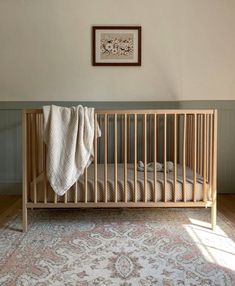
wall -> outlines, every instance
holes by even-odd
[[[162,108],[219,108],[219,151],[218,177],[219,192],[234,192],[235,178],[235,148],[235,139],[233,124],[235,117],[235,0],[128,0],[124,1],[112,0],[0,0],[0,171],[0,192],[12,193],[21,191],[21,126],[20,109],[28,107],[42,107],[43,101],[58,102],[64,106],[83,102],[97,107]],[[143,55],[141,67],[91,67],[91,25],[121,25],[141,25],[143,32]]]
[[[229,0],[128,0],[124,1],[112,0],[39,0],[0,0],[0,100],[7,101],[20,101],[54,100],[75,101],[83,100],[96,101],[119,101],[132,100],[136,101],[183,100],[200,100],[235,99],[235,0]],[[113,25],[141,25],[143,30],[143,65],[139,67],[91,67],[91,25]]]

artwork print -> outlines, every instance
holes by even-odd
[[[93,65],[141,65],[141,27],[93,27]]]
[[[101,36],[101,42],[100,46],[101,58],[104,59],[133,59],[133,54],[134,50],[133,43],[134,39],[133,34],[121,34],[123,33],[117,34],[112,34],[102,33]]]

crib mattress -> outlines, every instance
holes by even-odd
[[[114,168],[114,164],[108,164],[107,178],[107,202],[114,202],[115,193]],[[104,186],[104,164],[97,164],[97,202],[104,202],[104,195],[105,191]],[[125,197],[124,184],[124,164],[118,164],[117,173],[117,202],[123,202]],[[134,195],[135,191],[134,184],[134,164],[127,164],[127,201],[130,202],[134,201]],[[87,202],[94,202],[94,165],[92,164],[87,171]],[[190,168],[186,168],[186,201],[193,201],[193,172]],[[182,165],[177,165],[176,201],[183,201],[183,188]],[[174,172],[167,173],[166,194],[166,201],[173,201],[174,189]],[[144,172],[137,171],[137,201],[140,202],[144,201]],[[147,172],[147,201],[152,202],[154,198],[154,172]],[[163,201],[164,187],[164,172],[157,172],[157,201]],[[84,184],[84,177],[82,176],[77,183],[77,202],[84,202],[85,195]],[[44,202],[44,197],[43,186],[44,188],[43,176],[40,176],[37,181],[37,202]],[[197,174],[196,201],[203,201],[203,178]],[[67,192],[67,202],[74,202],[75,192],[75,185],[69,190]],[[47,200],[49,202],[54,202],[54,192],[48,183]],[[33,185],[31,182],[30,193],[30,200],[33,201]],[[209,185],[207,182],[206,187],[208,196],[207,200],[211,200],[210,195]],[[58,202],[64,202],[64,196],[58,196]]]

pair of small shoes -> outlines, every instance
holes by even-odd
[[[149,172],[153,172],[154,170],[154,162],[151,162],[147,164],[147,171]],[[138,164],[137,168],[139,172],[140,171],[144,171],[145,167],[144,163],[141,161],[139,161]],[[156,168],[157,172],[159,172],[163,171],[163,165],[161,163],[157,162],[156,164]]]
[[[173,162],[169,161],[167,161],[166,164],[166,172],[168,172],[173,171],[174,167],[174,166]],[[158,162],[156,164],[156,171],[159,172],[163,172],[164,170],[164,164],[162,164]],[[154,172],[154,162],[151,162],[146,165],[147,167],[147,171],[150,172]],[[145,168],[144,162],[140,161],[138,163],[137,169],[138,171],[142,171],[143,172]]]

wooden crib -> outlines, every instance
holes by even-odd
[[[99,124],[102,134],[100,138],[94,137],[94,161],[85,171],[83,175],[65,195],[60,197],[53,192],[47,180],[46,169],[46,146],[43,141],[43,118],[42,109],[28,109],[22,111],[23,169],[23,231],[27,231],[27,210],[37,208],[77,208],[156,207],[211,207],[211,221],[213,230],[216,225],[216,196],[217,166],[217,110],[95,110],[95,125]],[[162,172],[156,172],[156,162],[160,162],[165,166],[168,161],[172,161],[174,165],[173,170],[169,172],[164,168]],[[140,159],[144,165],[143,171],[138,171],[138,163]],[[153,162],[154,171],[148,172],[148,162]]]

